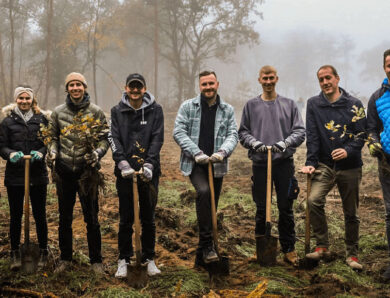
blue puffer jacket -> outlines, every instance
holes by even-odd
[[[351,96],[344,90],[340,88],[342,95],[336,102],[330,103],[322,92],[317,96],[310,98],[307,102],[306,122],[307,144],[307,156],[306,165],[317,167],[319,162],[326,164],[328,166],[337,170],[344,170],[362,167],[361,150],[364,144],[364,140],[351,138],[347,136],[340,138],[344,125],[347,125],[347,130],[355,135],[365,130],[366,122],[365,118],[355,122],[351,121],[354,115],[351,108],[355,105],[359,108],[363,106],[360,100]],[[342,148],[346,150],[348,155],[347,158],[336,162],[331,158],[331,152],[338,148]],[[333,132],[325,128],[325,124],[330,122],[332,119],[336,125],[340,123],[341,127],[338,132]]]
[[[384,151],[388,154],[390,154],[390,88],[388,87],[387,89],[382,95],[376,102],[376,107],[378,115],[382,122],[384,129],[381,133],[380,136],[381,145],[382,145]],[[385,86],[389,86],[388,83],[388,79],[386,78],[383,82],[384,87]]]

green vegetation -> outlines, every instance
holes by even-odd
[[[105,290],[99,293],[98,296],[100,298],[143,298],[152,297],[149,293],[145,293],[134,290],[127,288],[116,287],[112,287]]]

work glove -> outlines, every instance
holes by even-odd
[[[221,150],[217,151],[218,152],[212,154],[209,159],[212,163],[222,163],[227,154],[226,153],[224,150]]]
[[[144,182],[148,182],[152,180],[153,174],[153,165],[149,163],[145,163],[142,168],[141,173],[141,178]]]
[[[99,161],[99,154],[96,149],[93,152],[89,154],[90,153],[85,154],[84,157],[86,161],[86,163],[92,167],[95,167]]]
[[[382,147],[380,143],[378,142],[374,142],[376,143],[370,143],[368,146],[369,152],[371,156],[375,157],[379,157],[382,150]]]
[[[56,159],[57,154],[58,153],[52,150],[50,150],[46,156],[46,162],[49,167],[52,168]]]
[[[22,159],[24,155],[22,151],[16,151],[18,152],[14,152],[10,153],[9,158],[11,163],[16,163],[21,159]]]
[[[251,145],[253,151],[260,153],[267,153],[267,146],[263,144],[263,143],[259,141],[255,141],[254,143],[253,141],[252,147]]]
[[[275,153],[281,153],[285,152],[288,146],[287,145],[285,141],[280,141],[278,142],[273,145],[272,146],[271,151]]]
[[[195,157],[195,162],[199,164],[207,164],[209,161],[209,156],[208,156],[201,151],[201,152],[196,155],[195,155],[194,159]]]
[[[126,179],[128,178],[132,178],[132,177],[135,172],[135,171],[126,160],[122,160],[122,161],[118,163],[118,167],[121,171],[121,176]]]
[[[31,162],[37,161],[41,161],[43,157],[43,154],[41,152],[33,150],[30,151],[31,158]]]

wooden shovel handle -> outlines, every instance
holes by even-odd
[[[29,243],[29,194],[30,174],[30,163],[31,155],[26,155],[22,158],[25,160],[25,180],[24,187],[25,185],[24,192],[24,232],[25,244],[28,245]]]
[[[141,247],[140,232],[140,228],[139,207],[139,195],[137,181],[137,174],[139,173],[134,173],[133,176],[132,180],[133,184],[133,206],[134,216],[135,244],[136,260],[137,264],[141,264]]]
[[[267,146],[267,183],[266,188],[267,186],[266,193],[266,222],[269,223],[271,222],[271,205],[272,185],[272,157],[271,146]]]
[[[213,234],[214,246],[217,253],[219,256],[218,243],[217,220],[216,214],[215,195],[214,188],[214,184],[212,168],[212,163],[213,162],[209,161],[208,166],[208,175],[210,192],[211,204],[211,212],[212,226]]]

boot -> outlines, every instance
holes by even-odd
[[[325,257],[329,257],[330,255],[330,253],[328,249],[324,247],[317,247],[314,252],[306,254],[306,258],[315,260],[319,260]]]
[[[292,252],[285,253],[284,256],[284,261],[294,266],[295,267],[297,267],[299,263],[299,259],[297,254],[296,251],[290,251]]]
[[[10,268],[12,271],[16,271],[20,269],[22,265],[21,260],[21,254],[19,249],[17,250],[12,250],[11,253],[11,263]]]
[[[48,257],[48,250],[46,249],[40,249],[40,252],[38,264],[38,268],[42,268],[46,266]]]
[[[363,267],[359,262],[358,258],[353,256],[352,257],[348,257],[346,260],[346,262],[350,267],[352,269],[357,271],[361,271],[363,268]]]
[[[390,264],[386,269],[384,273],[382,275],[383,280],[386,282],[390,281]]]

